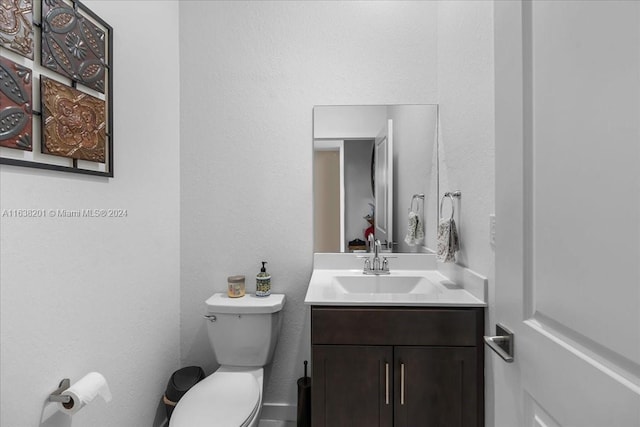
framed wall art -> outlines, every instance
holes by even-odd
[[[113,28],[78,0],[0,0],[5,19],[0,21],[0,164],[108,177],[113,177]],[[33,43],[34,38],[39,38],[40,43]]]
[[[33,15],[33,9],[32,0],[0,0],[0,6],[2,9],[2,19],[0,19],[0,46],[1,46],[27,58],[33,60],[34,56],[34,38]]]
[[[0,56],[0,147],[5,147],[22,150],[32,151],[32,73],[30,69],[6,58]]]

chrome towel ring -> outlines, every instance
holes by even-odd
[[[440,201],[439,217],[442,218],[442,214],[443,204],[445,198],[449,198],[451,202],[451,215],[450,219],[452,220],[454,219],[455,209],[455,202],[454,198],[460,198],[461,196],[461,191],[457,190],[459,191],[449,192],[445,192]]]

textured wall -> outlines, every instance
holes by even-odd
[[[438,99],[440,107],[440,192],[462,190],[458,221],[461,238],[461,250],[458,254],[457,262],[487,276],[493,265],[493,255],[489,245],[489,214],[494,212],[494,153],[493,10],[491,1],[443,1],[438,3]],[[449,213],[448,203],[445,209]]]
[[[125,12],[123,3],[107,1],[86,1],[87,5],[114,27],[115,178],[109,179],[5,166],[0,167],[1,209],[38,208],[49,209],[112,208],[127,209],[127,218],[43,218],[39,219],[1,218],[0,248],[1,252],[1,396],[0,425],[8,427],[46,426],[51,427],[88,426],[152,426],[167,377],[179,364],[179,315],[179,129],[178,6],[176,2],[155,2],[153,20],[139,19],[149,14],[149,1],[127,2]],[[41,424],[42,413],[48,414],[45,399],[63,377],[70,377],[74,382],[93,369],[102,372],[111,386],[113,401],[107,405],[99,399],[72,418],[58,412]]]
[[[262,259],[268,261],[274,292],[286,292],[285,322],[272,366],[267,369],[265,402],[296,403],[295,381],[302,373],[302,360],[308,356],[309,337],[305,333],[307,311],[303,301],[312,267],[312,107],[318,104],[385,104],[434,102],[437,94],[436,69],[436,2],[180,2],[181,128],[181,352],[183,364],[202,364],[209,372],[216,367],[202,320],[205,299],[216,291],[224,291],[228,274],[246,274],[249,291],[254,291],[254,276]]]
[[[438,97],[440,108],[440,192],[459,190],[463,193],[457,208],[456,219],[460,236],[461,248],[456,262],[489,278],[489,309],[486,321],[487,329],[493,324],[492,315],[493,300],[494,254],[489,241],[489,216],[495,210],[494,118],[493,5],[492,1],[439,1],[438,6]],[[493,415],[493,370],[488,362],[485,373],[486,383],[487,425],[492,425]],[[445,215],[450,212],[449,204],[445,203]]]

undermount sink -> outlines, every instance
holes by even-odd
[[[364,275],[358,276],[350,275],[348,276],[333,276],[333,283],[337,290],[345,293],[354,294],[427,294],[433,292],[438,288],[423,276],[404,276]]]

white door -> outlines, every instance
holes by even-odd
[[[391,119],[388,119],[386,126],[381,130],[375,140],[374,154],[375,174],[374,172],[375,237],[383,243],[388,242],[393,242],[393,124]]]
[[[495,427],[639,427],[640,419],[640,1],[495,1],[496,167],[496,251],[495,320],[515,332],[515,362],[506,363],[493,353],[489,357],[495,375]]]

